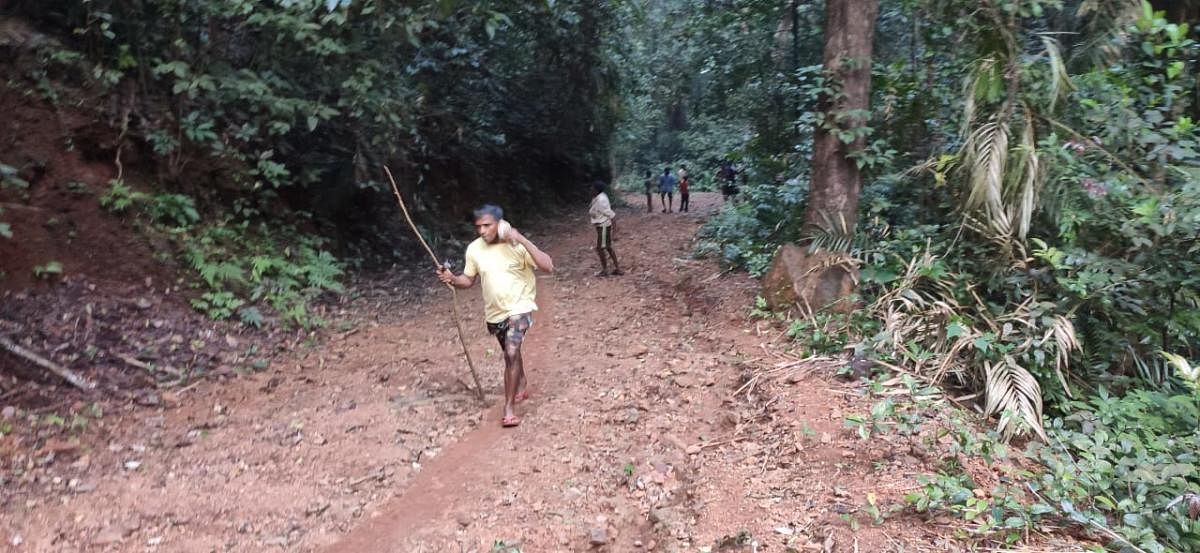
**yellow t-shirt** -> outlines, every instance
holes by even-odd
[[[497,323],[509,317],[538,310],[535,302],[536,292],[535,264],[532,257],[522,245],[501,241],[490,245],[481,238],[477,238],[466,248],[464,274],[469,277],[479,276],[481,280],[486,322]]]

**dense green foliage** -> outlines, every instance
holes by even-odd
[[[852,318],[823,316],[795,322],[791,334],[818,352],[857,342],[856,352],[901,365],[939,383],[980,393],[982,410],[998,418],[1002,436],[1031,432],[1052,446],[1034,454],[1046,471],[1030,477],[1046,499],[1035,501],[1020,489],[1007,491],[1014,520],[995,515],[983,535],[1008,524],[1021,529],[1045,515],[1097,529],[1110,527],[1145,551],[1195,548],[1196,523],[1169,501],[1196,491],[1200,477],[1191,469],[1197,439],[1196,400],[1183,373],[1160,352],[1200,360],[1200,131],[1195,31],[1144,3],[1115,1],[1005,1],[984,3],[931,0],[883,1],[878,24],[869,145],[855,156],[866,175],[858,227],[852,235],[801,235],[800,219],[810,187],[811,128],[822,120],[818,100],[838,87],[810,64],[821,60],[816,32],[790,36],[791,25],[818,26],[819,6],[747,1],[711,3],[668,2],[643,14],[647,21],[632,43],[638,60],[627,79],[634,118],[619,129],[622,170],[639,173],[644,166],[732,157],[748,177],[740,201],[728,206],[703,229],[699,251],[761,275],[778,245],[797,241],[839,252],[858,270],[864,311]],[[919,505],[974,516],[994,507],[954,492]],[[962,475],[944,475],[928,492],[941,493]]]
[[[1031,434],[1038,471],[1010,473],[1013,482],[981,499],[961,467],[942,467],[910,501],[916,511],[943,510],[979,523],[975,535],[1008,542],[1044,521],[1080,524],[1121,548],[1163,551],[1197,548],[1197,522],[1183,505],[1197,504],[1198,392],[1190,361],[1200,359],[1200,50],[1194,29],[1144,3],[1121,0],[881,0],[869,122],[850,131],[867,143],[851,155],[866,178],[856,230],[805,235],[800,221],[809,195],[813,129],[840,117],[821,110],[841,87],[821,66],[822,3],[752,0],[398,2],[391,0],[96,0],[85,2],[24,0],[5,4],[50,37],[9,85],[59,105],[72,87],[108,100],[100,110],[120,138],[97,158],[113,158],[119,172],[98,200],[107,209],[167,238],[177,258],[194,270],[194,306],[213,317],[304,325],[319,323],[309,304],[323,293],[337,290],[346,265],[332,255],[366,243],[388,252],[397,234],[379,223],[395,215],[379,166],[390,163],[425,228],[442,228],[481,199],[507,202],[515,218],[545,203],[580,196],[582,182],[617,174],[627,186],[640,187],[643,172],[686,165],[698,189],[710,188],[718,161],[733,160],[739,169],[741,193],[704,227],[697,252],[760,275],[781,243],[798,242],[833,251],[857,271],[862,310],[850,316],[819,314],[790,322],[789,334],[816,352],[878,358],[943,386],[968,390],[999,423],[992,438],[957,432],[960,452],[992,458],[1001,440]],[[882,402],[880,409],[848,421],[861,435],[918,425],[912,412]],[[0,186],[21,188],[16,169],[0,162]],[[63,270],[46,262],[41,274]],[[0,237],[14,233],[0,220]]]
[[[306,324],[311,322],[295,296],[336,288],[337,265],[321,247],[356,253],[393,253],[396,210],[380,167],[390,164],[423,224],[450,232],[471,207],[486,199],[507,204],[515,220],[536,207],[583,196],[583,182],[608,176],[608,146],[615,114],[615,73],[600,44],[615,17],[609,5],[580,1],[530,3],[509,1],[412,3],[386,0],[312,0],[265,2],[246,0],[97,1],[14,2],[10,9],[54,39],[40,42],[34,63],[23,63],[24,88],[52,103],[65,102],[65,91],[76,85],[97,98],[109,97],[100,110],[120,134],[115,151],[93,153],[122,165],[122,154],[141,165],[120,173],[104,197],[105,206],[117,213],[141,213],[176,236],[181,257],[198,271],[196,307],[221,318],[261,300],[284,320]],[[237,273],[214,279],[211,268],[237,266]]]

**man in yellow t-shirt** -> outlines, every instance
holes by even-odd
[[[533,323],[532,312],[536,310],[536,281],[533,271],[535,267],[547,273],[553,272],[553,260],[503,219],[503,211],[498,206],[487,204],[474,211],[474,226],[479,237],[466,247],[464,273],[455,276],[446,266],[438,269],[438,279],[459,289],[471,288],[479,277],[482,281],[482,292],[486,322],[489,332],[496,337],[504,353],[505,364],[504,381],[505,401],[502,425],[506,427],[517,426],[521,420],[513,413],[516,401],[528,398],[520,348],[525,334]]]

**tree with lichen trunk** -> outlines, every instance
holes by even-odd
[[[811,184],[804,220],[804,235],[809,236],[850,236],[855,229],[862,182],[862,176],[853,154],[865,147],[869,102],[874,29],[879,7],[878,0],[827,0],[823,63],[831,92],[823,97],[814,137]],[[852,266],[839,260],[839,254],[828,252],[808,253],[795,246],[785,246],[778,254],[764,280],[768,301],[776,307],[789,306],[797,301],[804,310],[817,309],[831,305],[853,292],[856,280]]]

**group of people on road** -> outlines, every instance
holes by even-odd
[[[462,274],[456,274],[447,266],[437,267],[439,281],[456,288],[465,289],[481,282],[486,328],[499,342],[504,358],[504,404],[501,424],[504,428],[518,426],[521,421],[515,412],[515,404],[530,398],[521,351],[525,335],[534,323],[533,313],[537,310],[535,269],[548,273],[554,272],[553,260],[503,218],[503,209],[491,204],[486,204],[473,211],[473,224],[478,237],[466,247]],[[615,214],[603,181],[597,181],[592,184],[594,194],[588,209],[588,218],[596,233],[596,249],[601,267],[596,276],[623,275],[612,244]],[[686,167],[680,167],[677,178],[668,166],[656,180],[647,169],[645,185],[648,212],[653,212],[652,189],[657,186],[663,213],[674,212],[674,192],[678,186],[680,194],[679,212],[689,212],[689,175]],[[717,172],[724,198],[729,201],[737,192],[734,182],[736,173],[728,161],[723,161]],[[611,259],[612,272],[608,267]]]
[[[686,166],[681,166],[676,176],[671,173],[672,167],[665,167],[661,175],[654,177],[650,170],[646,169],[643,184],[648,214],[654,212],[653,196],[656,191],[659,196],[661,213],[674,213],[674,193],[677,186],[680,194],[679,213],[688,212],[690,208],[690,185],[689,174]],[[736,181],[738,174],[729,160],[722,160],[715,174],[724,200],[728,201],[734,198],[738,192]]]
[[[689,211],[690,183],[687,168],[681,166],[677,177],[671,173],[671,167],[664,168],[662,174],[655,179],[650,170],[645,170],[644,187],[648,213],[653,212],[653,194],[656,189],[659,195],[662,213],[674,213],[674,193],[677,186],[680,193],[680,201],[679,212],[685,212]]]

